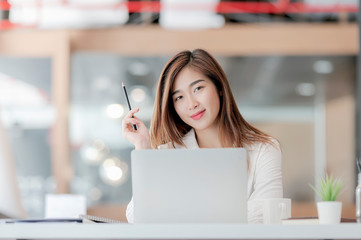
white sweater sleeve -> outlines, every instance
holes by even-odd
[[[263,219],[263,214],[262,199],[271,198],[283,198],[282,167],[282,156],[279,144],[278,142],[274,141],[275,147],[270,144],[262,144],[261,148],[257,154],[254,175],[254,181],[251,194],[248,200],[248,223],[261,223]]]
[[[127,206],[126,212],[126,216],[128,221],[128,223],[134,223],[134,212],[133,197]]]

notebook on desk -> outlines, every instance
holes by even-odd
[[[192,150],[178,149],[156,150],[135,150],[131,152],[133,197],[134,205],[134,223],[247,223],[247,155],[245,149],[239,148],[224,148],[222,149],[198,149]]]
[[[96,216],[90,215],[85,215],[81,214],[78,218],[38,218],[18,219],[6,219],[2,222],[5,223],[125,223],[121,221],[113,219]]]

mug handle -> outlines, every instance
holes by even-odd
[[[284,217],[286,214],[286,204],[282,202],[280,204],[279,202],[280,217],[281,220],[285,218]]]

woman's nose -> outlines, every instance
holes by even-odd
[[[189,105],[189,110],[192,110],[198,107],[199,104],[197,100],[193,98],[189,98],[188,107]]]

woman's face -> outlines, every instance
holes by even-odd
[[[210,79],[204,75],[188,67],[183,69],[178,75],[174,83],[171,96],[176,111],[180,118],[187,124],[196,130],[205,130],[209,128],[217,127],[216,122],[220,108],[219,94],[216,87]]]

